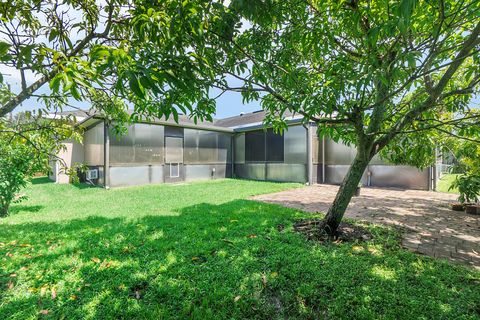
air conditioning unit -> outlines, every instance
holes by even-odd
[[[98,179],[98,169],[90,169],[92,170],[87,170],[86,173],[86,180],[93,180]]]

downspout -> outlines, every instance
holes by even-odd
[[[235,132],[231,137],[231,172],[231,178],[235,178],[234,166],[235,156]]]
[[[263,132],[264,136],[264,181],[270,181],[268,180],[267,163],[267,131],[265,131]]]
[[[107,189],[111,188],[110,187],[110,157],[109,153],[110,149],[109,128],[107,123],[104,120],[104,187]]]
[[[322,136],[322,183],[325,183],[326,179],[325,175],[326,171],[325,164],[325,138],[326,137]]]
[[[308,123],[306,135],[307,141],[307,181],[309,185],[313,185],[313,169],[312,148],[312,124]]]

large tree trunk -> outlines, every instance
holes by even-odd
[[[348,205],[360,182],[363,174],[371,158],[367,152],[357,151],[356,156],[345,177],[337,193],[334,201],[330,207],[324,220],[321,226],[329,235],[334,236],[339,225],[343,217]]]
[[[9,205],[10,204],[2,204],[4,203],[0,204],[0,218],[2,217],[6,217],[8,215]]]

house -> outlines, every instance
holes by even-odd
[[[264,110],[209,122],[195,123],[186,116],[179,116],[178,124],[174,120],[158,119],[141,120],[128,127],[128,134],[120,136],[115,134],[100,115],[89,115],[76,124],[84,129],[84,143],[66,142],[66,152],[60,155],[68,166],[76,162],[87,164],[89,170],[84,178],[89,182],[106,188],[137,185],[235,177],[248,179],[291,182],[340,184],[348,169],[355,155],[355,149],[327,138],[318,138],[315,124],[304,125],[301,116],[293,114],[286,115],[288,129],[281,135],[276,133],[270,128],[265,130],[263,126]],[[430,190],[435,188],[436,176],[434,166],[423,170],[408,166],[388,164],[377,157],[371,161],[363,176],[362,181],[363,186],[388,187]],[[61,183],[67,181],[66,176],[57,168],[50,178]]]

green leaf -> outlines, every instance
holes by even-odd
[[[6,55],[8,51],[11,46],[10,44],[6,42],[0,41],[0,57]]]
[[[49,35],[48,40],[50,42],[52,42],[58,35],[58,33],[56,29],[52,29]]]
[[[76,85],[72,85],[70,89],[70,92],[74,98],[78,101],[81,101],[82,100],[79,90],[78,90]]]
[[[141,84],[136,76],[133,72],[130,72],[129,75],[129,85],[134,94],[141,98],[144,98],[145,96],[145,90],[143,86]]]
[[[50,82],[49,86],[53,93],[58,93],[60,85],[62,78],[61,74],[57,74]]]

